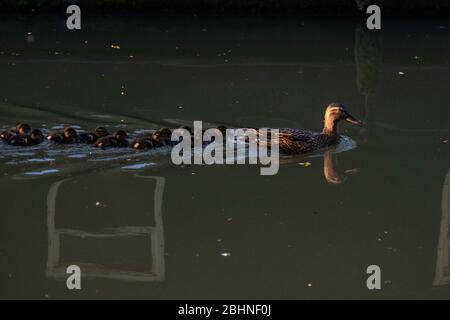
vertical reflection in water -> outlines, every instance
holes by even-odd
[[[364,139],[367,140],[368,133],[370,132],[371,110],[374,106],[374,98],[377,89],[380,70],[382,62],[382,35],[381,31],[367,29],[364,24],[358,24],[355,30],[355,52],[356,74],[356,82],[358,90],[364,97],[365,103],[365,113],[363,121],[365,124],[365,130]]]
[[[324,154],[324,176],[327,182],[331,184],[340,184],[345,182],[350,175],[354,174],[359,172],[359,169],[355,168],[356,169],[351,169],[340,172],[337,169],[337,165],[334,158],[338,156],[333,154],[331,151],[327,150]]]
[[[61,235],[72,237],[78,239],[129,239],[135,237],[150,236],[151,246],[151,259],[152,263],[150,271],[140,271],[122,270],[101,265],[83,262],[84,261],[76,262],[81,268],[82,277],[91,278],[105,278],[121,280],[145,282],[152,281],[165,281],[164,235],[162,215],[162,202],[165,184],[165,178],[158,176],[145,176],[135,175],[136,178],[153,179],[156,183],[154,194],[154,226],[117,226],[113,228],[104,228],[100,230],[93,231],[81,230],[74,228],[58,228],[56,225],[56,202],[61,185],[79,177],[71,178],[60,180],[52,184],[49,190],[47,198],[47,216],[48,238],[48,256],[46,270],[47,277],[59,279],[67,279],[66,268],[68,265],[61,264]]]
[[[449,227],[450,219],[450,169],[446,176],[443,187],[442,192],[442,215],[441,219],[439,240],[438,244],[437,253],[437,258],[435,276],[433,283],[434,286],[445,285],[450,283],[449,255],[450,245]]]

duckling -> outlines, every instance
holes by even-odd
[[[79,134],[79,142],[88,144],[92,144],[94,143],[99,139],[108,135],[110,135],[109,134],[106,128],[101,126],[96,128],[95,127],[95,131],[86,133]]]
[[[128,135],[127,134],[124,130],[118,130],[117,132],[111,135],[108,135],[101,138],[97,140],[94,144],[95,147],[105,148],[108,147],[128,147],[129,143],[127,139]]]
[[[223,136],[226,136],[226,133],[227,127],[223,125],[219,125],[216,129],[217,129],[221,132]]]
[[[43,142],[44,141],[44,137],[42,131],[38,129],[33,129],[35,130],[32,130],[30,135],[20,136],[18,135],[14,137],[8,141],[8,144],[16,146],[32,146],[37,145]]]
[[[65,144],[70,144],[74,143],[79,142],[78,135],[76,131],[76,130],[71,127],[65,129],[62,133],[60,132],[52,133],[46,138],[50,141],[52,141],[56,143]]]
[[[152,134],[152,142],[154,147],[159,147],[163,146],[170,145],[172,144],[171,137],[172,133],[170,129],[168,128],[161,128],[161,129],[157,131]]]
[[[154,148],[153,142],[152,139],[152,135],[146,135],[148,136],[143,135],[135,138],[135,139],[132,143],[132,148],[137,150],[144,149],[150,149]]]
[[[332,103],[326,108],[323,129],[321,133],[289,128],[283,128],[279,129],[279,151],[286,154],[300,154],[310,152],[334,145],[338,144],[341,136],[337,131],[337,125],[342,119],[354,124],[360,125],[363,123],[352,116],[344,105],[337,103]]]
[[[183,129],[188,131],[191,135],[192,137],[193,133],[192,128],[188,126],[182,126],[178,129]]]
[[[23,136],[29,134],[31,130],[31,128],[28,124],[24,123],[20,123],[14,128],[7,129],[0,133],[0,141],[7,141],[14,137],[18,135]]]
[[[226,140],[226,127],[222,125],[220,125],[215,128],[211,128],[208,130],[214,130],[216,135],[219,135],[219,132],[222,136],[222,142],[225,142]],[[212,138],[211,141],[207,141],[203,140],[203,144],[203,145],[207,145],[215,141],[215,138]],[[204,134],[206,130],[203,130],[202,135],[202,140],[204,136]]]

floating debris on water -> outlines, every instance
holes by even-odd
[[[401,71],[399,71],[398,74],[400,75],[404,75],[405,73]]]
[[[303,162],[305,163],[302,162],[298,164],[305,167],[308,167],[312,165],[310,162]]]
[[[223,257],[227,257],[231,256],[231,253],[229,252],[225,252],[221,253],[222,258]]]
[[[111,47],[111,48],[116,49],[121,49],[121,47],[120,46],[116,44],[112,44]]]
[[[448,144],[450,142],[450,138],[441,138],[440,140],[442,144]]]
[[[96,202],[95,205],[97,207],[106,207],[106,205],[101,203],[102,202]]]

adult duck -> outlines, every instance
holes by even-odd
[[[326,109],[324,119],[324,126],[322,132],[315,132],[297,129],[287,128],[280,128],[278,137],[279,143],[279,150],[281,153],[294,155],[295,154],[301,154],[314,151],[338,144],[340,140],[341,136],[338,132],[338,124],[342,119],[354,124],[361,125],[362,123],[350,114],[345,106],[339,103],[331,103]]]

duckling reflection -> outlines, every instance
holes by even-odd
[[[343,183],[347,180],[349,176],[354,174],[359,173],[359,169],[354,169],[346,170],[342,172],[338,172],[336,168],[337,167],[334,160],[333,155],[331,151],[327,150],[324,154],[324,169],[323,167],[324,176],[327,182],[331,184],[341,184]]]

